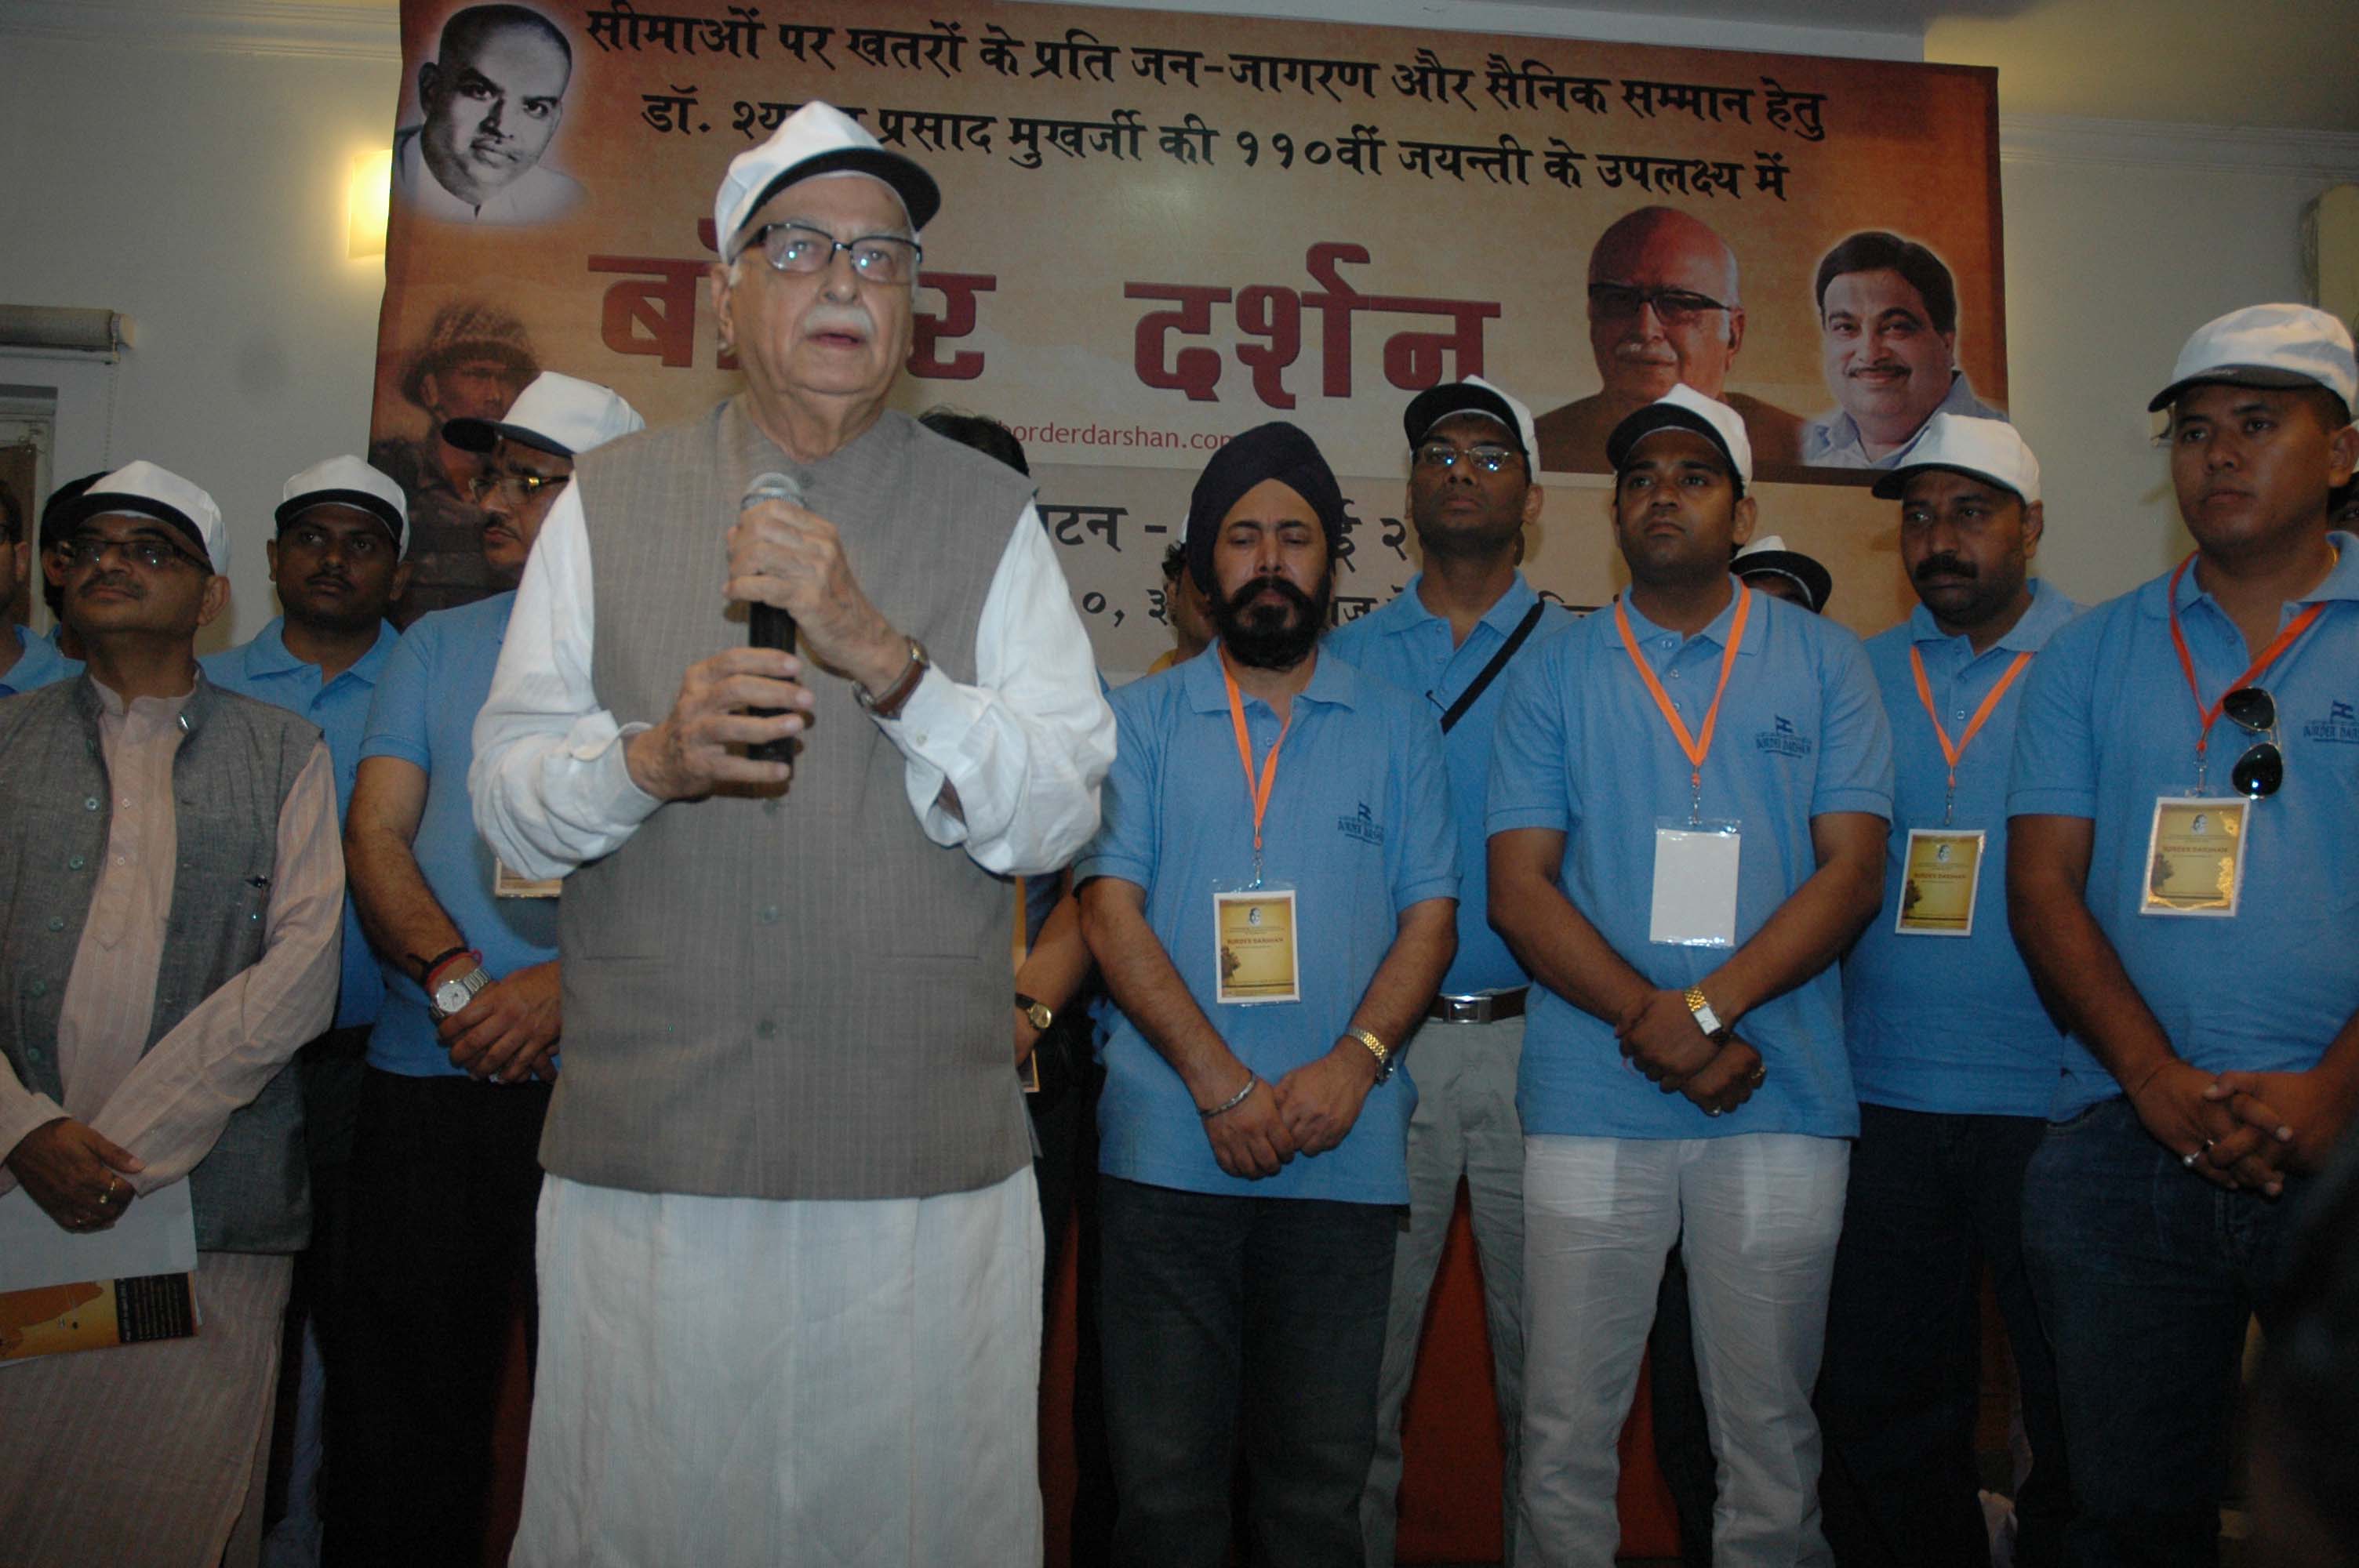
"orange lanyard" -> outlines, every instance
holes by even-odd
[[[1290,725],[1290,711],[1256,778],[1240,687],[1231,669],[1223,649],[1221,657],[1221,666],[1239,753],[1253,810],[1255,866],[1254,885],[1260,885],[1264,820],[1274,784],[1279,752]]]
[[[1625,595],[1617,595],[1614,603],[1617,627],[1629,657],[1691,765],[1691,822],[1701,822],[1701,773],[1713,741],[1718,713],[1749,618],[1751,589],[1740,582],[1729,638],[1723,650],[1718,684],[1699,738],[1692,736],[1668,696],[1662,683],[1642,655],[1626,614]]]
[[[2173,572],[2168,592],[2169,627],[2176,650],[2201,722],[2197,743],[2198,773],[2197,794],[2201,795],[2204,789],[2209,730],[2223,710],[2227,694],[2252,684],[2296,643],[2318,619],[2325,608],[2324,602],[2315,603],[2288,623],[2238,678],[2229,684],[2219,701],[2207,706],[2201,697],[2191,654],[2181,627],[2175,597],[2180,582],[2196,557],[2191,552]]]
[[[2012,685],[2033,657],[2030,650],[2021,651],[1982,702],[1960,739],[1953,743],[1940,719],[1919,647],[1913,642],[1908,649],[1916,687],[1942,750],[1949,772],[1943,826],[1951,827],[1959,761]]]

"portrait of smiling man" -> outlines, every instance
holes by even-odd
[[[1814,285],[1821,331],[1822,372],[1838,406],[1810,422],[1803,433],[1801,461],[1818,467],[1891,469],[1900,465],[1934,413],[2004,420],[2006,414],[1979,400],[1956,360],[1958,303],[1954,279],[1948,266],[1929,247],[1888,232],[1872,230],[1850,235],[1821,262]]]
[[[539,162],[560,124],[572,66],[571,48],[561,29],[535,11],[514,5],[486,5],[457,11],[442,26],[436,59],[419,66],[418,81],[422,123],[398,131],[394,145],[394,187],[398,195],[429,216],[451,222],[530,223],[561,217],[584,195],[580,183]]]

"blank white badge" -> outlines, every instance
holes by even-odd
[[[1741,836],[1735,823],[1707,822],[1679,827],[1658,827],[1656,840],[1649,941],[1653,943],[1727,949],[1734,945]]]

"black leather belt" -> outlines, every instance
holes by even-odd
[[[1519,988],[1509,991],[1473,996],[1439,995],[1430,1003],[1426,1015],[1429,1019],[1455,1023],[1484,1023],[1524,1016],[1528,988]]]

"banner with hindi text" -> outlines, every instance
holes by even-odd
[[[538,367],[613,384],[655,424],[695,415],[734,389],[707,294],[712,192],[728,161],[813,97],[835,103],[936,175],[945,205],[925,233],[916,340],[897,406],[950,405],[1006,422],[1028,450],[1046,522],[1110,673],[1139,671],[1166,645],[1157,561],[1178,534],[1195,472],[1223,438],[1272,417],[1294,420],[1321,443],[1353,504],[1337,614],[1356,615],[1397,591],[1418,565],[1404,512],[1403,407],[1416,389],[1479,372],[1538,414],[1549,493],[1525,566],[1541,589],[1577,606],[1603,603],[1621,580],[1603,512],[1603,434],[1625,409],[1681,378],[1744,412],[1763,474],[1761,527],[1832,568],[1833,615],[1872,632],[1905,609],[1889,505],[1866,497],[1863,465],[1890,460],[1935,406],[2003,414],[2006,391],[1994,72],[1974,69],[1050,5],[532,0],[532,26],[440,0],[403,0],[406,93],[397,133],[372,455],[412,493],[422,608],[481,591],[466,458],[437,438],[441,420],[498,410]]]

